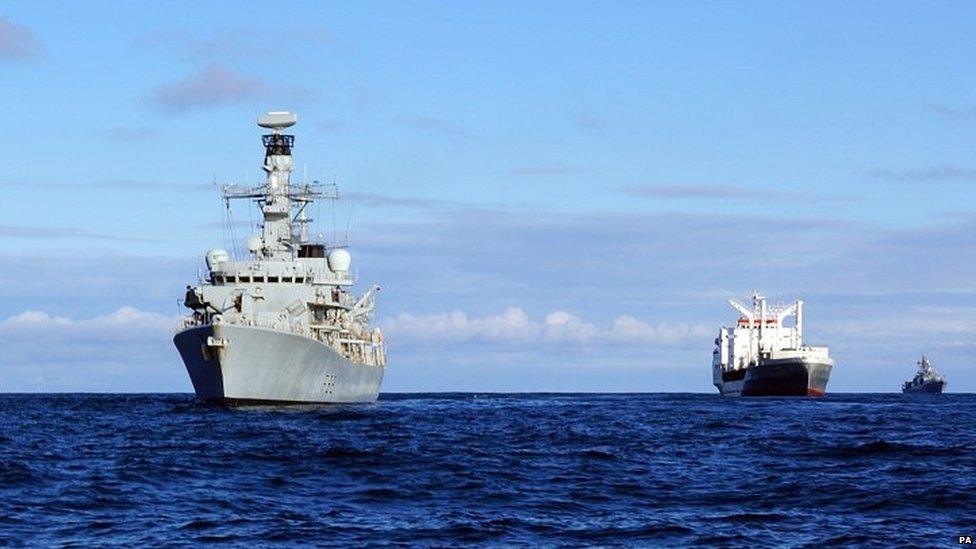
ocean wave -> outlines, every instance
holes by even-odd
[[[865,543],[865,539],[912,547],[945,544],[945,529],[962,530],[972,524],[973,488],[976,396],[949,395],[937,403],[882,395],[833,396],[820,402],[802,399],[732,400],[710,395],[454,395],[391,395],[368,407],[297,408],[267,407],[230,409],[199,404],[186,395],[6,395],[0,400],[0,490],[5,506],[0,522],[0,541],[32,546],[197,544],[260,545],[320,543],[344,546],[402,545],[407,546],[634,546],[713,544],[738,547]],[[905,515],[913,518],[912,528],[901,528]]]
[[[854,444],[845,444],[829,446],[819,450],[812,450],[812,452],[823,456],[840,457],[890,456],[932,457],[947,456],[956,456],[969,451],[968,447],[957,445],[946,445],[916,444],[904,442],[895,442],[882,439],[875,439],[870,441]]]

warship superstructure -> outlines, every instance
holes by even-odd
[[[254,201],[262,214],[261,232],[246,239],[247,257],[234,258],[224,249],[211,249],[206,255],[207,272],[195,286],[187,286],[184,304],[190,311],[173,337],[198,397],[209,401],[238,402],[325,403],[375,402],[386,368],[386,351],[379,329],[370,329],[377,286],[356,297],[350,291],[355,282],[350,270],[352,257],[346,248],[308,239],[309,207],[316,199],[338,199],[336,187],[291,182],[293,136],[282,133],[298,119],[290,112],[272,112],[258,117],[258,125],[271,131],[263,136],[265,183],[257,186],[224,185],[223,196],[228,208],[232,200]]]
[[[754,293],[752,309],[731,299],[728,303],[741,314],[735,326],[721,328],[713,352],[713,382],[723,396],[823,396],[834,362],[827,347],[806,346],[803,342],[803,303],[800,299],[788,306],[777,308],[768,308],[765,297]],[[787,326],[785,322],[790,317],[794,318],[793,325]]]
[[[936,370],[929,360],[923,355],[917,363],[918,367],[917,371],[912,380],[904,382],[902,389],[902,393],[942,393],[947,384],[945,376]]]

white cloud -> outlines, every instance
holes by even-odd
[[[603,344],[658,345],[674,346],[693,340],[709,339],[712,329],[703,325],[662,322],[654,325],[626,315],[619,316],[609,325],[601,326],[562,310],[552,312],[540,320],[533,319],[521,308],[511,307],[500,314],[472,317],[462,311],[417,316],[407,313],[402,313],[381,323],[390,340],[406,343],[440,344],[449,345],[467,342],[496,343],[523,345],[556,344],[580,347]]]
[[[27,310],[0,321],[0,391],[140,391],[188,391],[189,384],[178,355],[170,340],[178,318],[126,306],[103,315],[81,318],[74,318],[37,310]]]
[[[39,335],[47,339],[62,339],[67,336],[87,338],[94,341],[101,341],[115,339],[140,340],[165,334],[176,326],[177,318],[151,312],[142,311],[134,307],[126,306],[107,314],[88,318],[74,319],[42,311],[30,310],[11,316],[0,322],[0,341],[23,335]]]
[[[879,307],[871,311],[861,311],[838,320],[824,322],[823,331],[838,338],[875,338],[896,339],[903,342],[926,341],[956,339],[971,339],[976,332],[976,306],[906,306],[894,311]]]
[[[160,107],[173,112],[182,112],[197,108],[204,108],[239,103],[265,96],[268,91],[268,84],[260,77],[246,75],[217,65],[213,65],[197,73],[191,74],[179,80],[159,86],[154,92],[153,99]]]

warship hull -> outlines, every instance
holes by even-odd
[[[342,357],[331,348],[318,341],[298,335],[258,327],[234,325],[224,323],[191,327],[176,334],[174,342],[183,360],[198,398],[208,401],[227,404],[250,403],[364,403],[376,401],[385,368],[380,366],[357,364]]]
[[[833,363],[799,358],[765,360],[762,364],[741,370],[725,372],[719,390],[723,396],[799,396],[824,397]]]
[[[908,394],[940,394],[944,391],[945,381],[937,381],[935,382],[931,382],[916,386],[903,387],[903,393]]]

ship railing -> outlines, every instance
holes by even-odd
[[[192,317],[183,317],[174,325],[173,329],[174,333],[178,333],[189,328],[197,326],[203,325],[203,322],[199,320]]]
[[[368,364],[382,366],[386,366],[386,347],[382,341],[374,338],[371,333],[365,337],[357,336],[340,327],[332,325],[310,325],[289,322],[283,319],[269,319],[260,317],[237,320],[234,325],[266,328],[278,331],[291,333],[318,340],[328,344],[329,342],[318,336],[323,332],[338,334],[335,343],[336,350],[343,354],[350,352]],[[175,328],[175,332],[179,332],[189,328],[209,324],[203,318],[193,317],[183,317]],[[218,316],[210,321],[217,324],[222,323]]]

